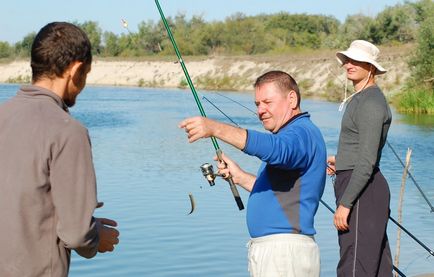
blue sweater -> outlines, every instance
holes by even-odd
[[[309,113],[303,113],[294,117],[276,133],[264,133],[252,130],[247,130],[247,138],[246,145],[243,151],[264,161],[258,172],[256,180],[249,198],[247,212],[247,224],[250,236],[254,238],[272,234],[289,233],[312,235],[316,233],[314,226],[314,216],[318,208],[319,202],[324,190],[326,174],[326,146],[320,130],[311,122]]]

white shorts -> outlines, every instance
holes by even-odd
[[[248,244],[248,256],[249,264],[248,269],[251,277],[318,277],[320,274],[320,255],[318,246],[314,240],[313,236],[309,236],[297,234],[275,234],[251,239]]]

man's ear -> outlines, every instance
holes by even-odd
[[[291,109],[295,109],[299,106],[297,105],[298,103],[298,98],[297,93],[293,90],[289,91],[289,92],[287,96],[289,99],[289,104]]]
[[[70,75],[72,79],[74,79],[78,77],[80,77],[82,68],[83,64],[84,66],[83,62],[77,61],[73,61],[75,62],[72,62],[69,68]]]

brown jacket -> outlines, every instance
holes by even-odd
[[[98,245],[98,234],[95,220],[92,216],[97,203],[96,194],[96,183],[91,151],[91,147],[87,129],[69,115],[68,110],[61,98],[52,92],[36,86],[23,86],[15,97],[0,106],[0,276],[67,276],[70,262],[70,249],[74,249],[80,255],[89,258],[95,256]]]

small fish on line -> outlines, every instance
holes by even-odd
[[[191,210],[188,215],[192,214],[195,208],[195,203],[192,193],[189,193],[189,197],[191,206]]]

